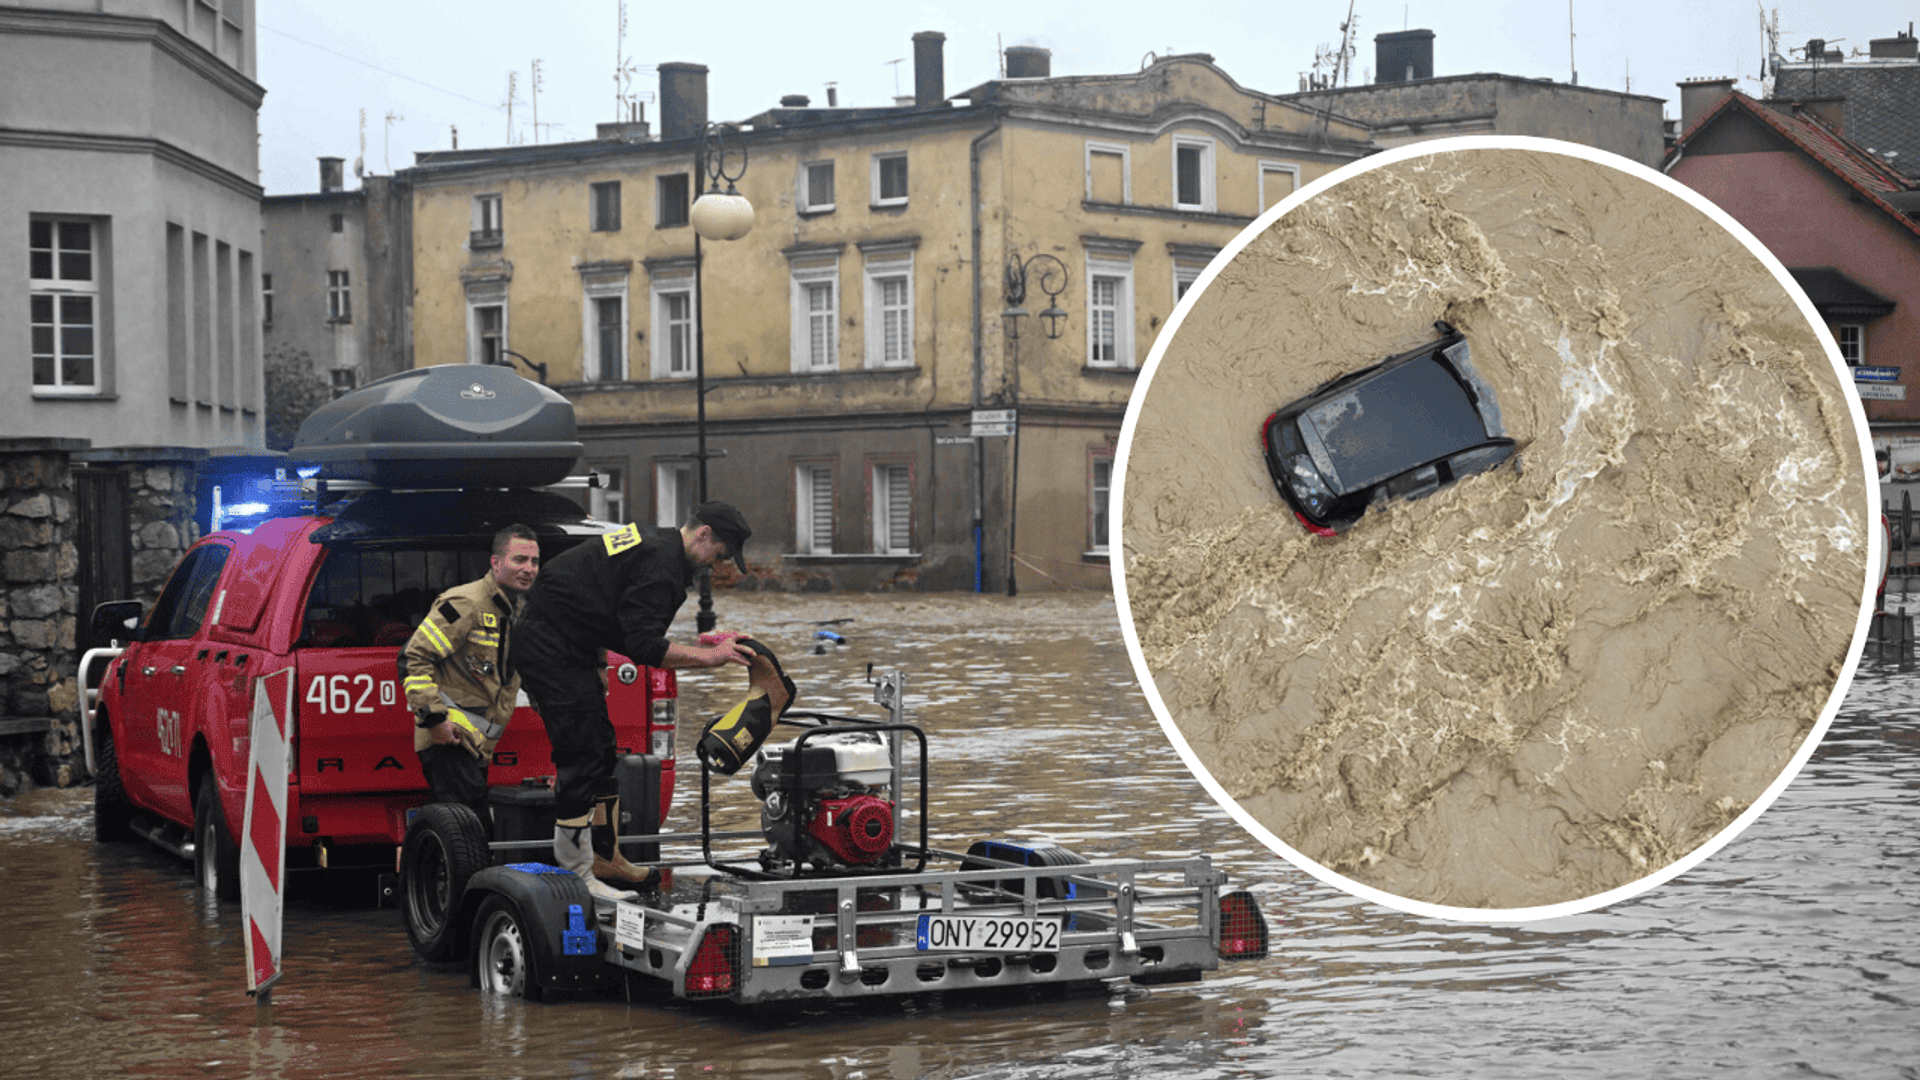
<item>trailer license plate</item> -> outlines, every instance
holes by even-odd
[[[919,916],[916,939],[916,950],[941,952],[964,951],[1009,952],[1058,952],[1062,921],[1057,918],[990,917],[986,916],[949,916],[924,914]]]

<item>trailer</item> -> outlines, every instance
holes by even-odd
[[[929,844],[926,791],[929,777],[925,734],[905,719],[905,673],[892,670],[870,680],[885,719],[790,711],[780,722],[799,731],[794,741],[757,750],[751,784],[760,805],[760,830],[714,828],[713,769],[702,769],[699,830],[625,838],[629,858],[662,868],[667,885],[598,913],[581,880],[547,863],[551,842],[532,837],[489,841],[469,808],[438,804],[425,808],[410,828],[402,872],[402,914],[417,952],[429,960],[465,960],[472,985],[488,993],[536,999],[555,993],[602,990],[636,977],[678,998],[764,1008],[814,1001],[1128,981],[1144,985],[1193,982],[1225,961],[1265,958],[1268,926],[1250,892],[1227,890],[1228,876],[1205,855],[1150,859],[1090,859],[1056,846],[990,837],[958,851]],[[629,762],[623,778],[645,778],[646,764]]]

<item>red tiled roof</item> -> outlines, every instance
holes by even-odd
[[[1734,90],[1705,114],[1676,141],[1675,152],[1683,154],[1688,143],[1708,125],[1730,109],[1741,109],[1771,128],[1910,231],[1920,236],[1920,224],[1896,207],[1887,196],[1920,188],[1883,160],[1803,112],[1790,114],[1770,107]]]

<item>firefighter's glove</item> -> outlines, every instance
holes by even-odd
[[[450,709],[447,715],[448,726],[452,731],[458,743],[476,758],[484,757],[485,737],[469,717],[459,709]]]

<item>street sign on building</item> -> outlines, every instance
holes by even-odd
[[[1907,388],[1903,385],[1873,382],[1856,382],[1855,387],[1861,400],[1905,401]]]
[[[1853,378],[1856,383],[1898,383],[1901,368],[1896,366],[1869,366],[1864,365],[1852,367]]]
[[[976,437],[997,437],[1012,436],[1017,423],[1016,410],[976,410],[971,411],[971,436]]]

